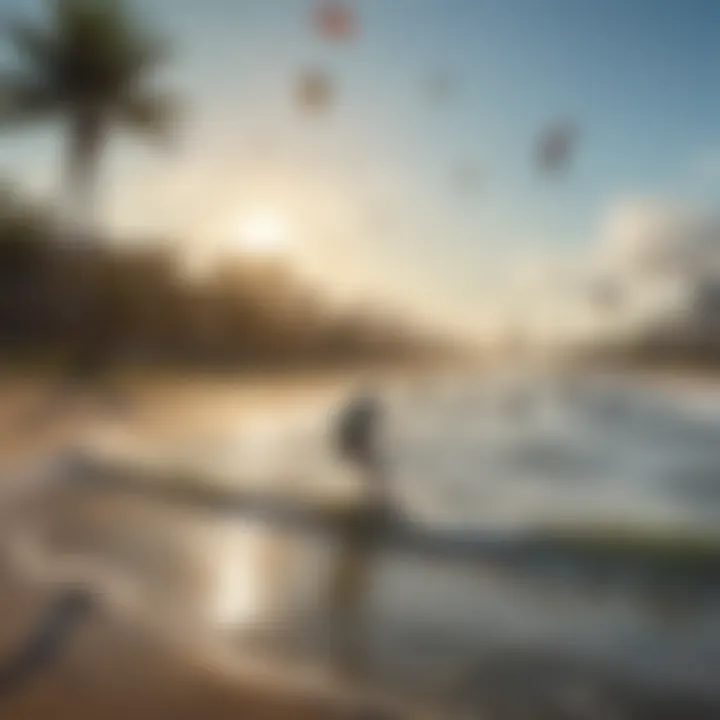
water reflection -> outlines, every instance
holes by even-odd
[[[263,567],[261,560],[262,539],[250,531],[233,527],[220,527],[217,554],[217,582],[211,607],[212,611],[212,620],[225,629],[232,629],[238,626],[257,621],[259,613],[263,607],[261,592],[262,584],[261,572]]]

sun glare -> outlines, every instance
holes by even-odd
[[[274,213],[255,213],[242,217],[239,221],[235,229],[233,241],[235,248],[244,253],[256,255],[274,255],[285,254],[288,249],[288,228],[284,219]]]

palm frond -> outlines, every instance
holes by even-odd
[[[127,127],[135,131],[157,137],[165,137],[180,113],[179,103],[176,97],[168,93],[159,93],[153,92],[149,90],[138,90],[129,94],[118,108],[119,118]]]
[[[15,74],[11,75],[0,76],[0,127],[16,124],[24,124],[45,119],[61,109],[56,95],[44,84],[32,78]]]
[[[146,31],[128,11],[125,3],[114,0],[91,2],[87,0],[60,0],[61,13],[57,20],[56,31],[61,50],[58,59],[58,79],[69,97],[76,100],[113,105],[134,86],[151,74],[169,57],[170,49],[168,45]]]
[[[48,28],[32,24],[23,20],[14,20],[8,23],[7,36],[19,60],[25,64],[36,74],[51,75],[58,61],[58,46],[57,39]]]
[[[152,109],[147,94],[136,98],[135,88],[147,82],[158,68],[170,57],[172,47],[162,39],[147,31],[140,20],[132,14],[124,0],[48,0],[50,13],[46,24],[15,22],[9,27],[9,36],[18,57],[22,73],[37,85],[46,87],[68,107],[89,106],[101,112],[114,110],[130,96],[128,114],[131,121],[144,115],[153,117],[152,122],[145,123],[149,127],[158,126],[160,116],[165,114],[166,101],[160,97]],[[132,122],[137,128],[144,123]]]

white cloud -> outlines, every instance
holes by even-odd
[[[506,299],[537,333],[546,337],[563,337],[598,336],[602,333],[634,332],[645,323],[687,312],[698,277],[713,274],[720,279],[720,214],[684,203],[654,198],[622,198],[612,204],[600,215],[594,242],[580,250],[534,252],[531,256],[514,258],[506,287]],[[600,301],[592,288],[611,287],[609,302]]]
[[[702,279],[720,279],[720,215],[713,211],[686,203],[657,198],[623,198],[612,204],[601,216],[594,254],[588,260],[588,265],[598,278],[608,280],[615,285],[622,300],[621,312],[616,312],[617,329],[631,332],[646,323],[689,316],[698,283]]]
[[[670,277],[691,277],[703,272],[720,269],[720,214],[686,204],[655,199],[636,199],[619,201],[607,211],[601,225],[599,253],[600,266],[618,272],[631,274],[637,279],[655,276]]]

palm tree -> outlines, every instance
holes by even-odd
[[[122,0],[48,0],[48,22],[44,24],[18,21],[9,25],[9,36],[18,61],[14,69],[0,77],[0,121],[5,126],[25,126],[36,121],[56,120],[62,122],[67,137],[66,196],[69,214],[84,237],[92,230],[95,216],[97,179],[101,157],[111,131],[119,127],[151,135],[165,131],[174,114],[174,102],[170,95],[158,91],[153,81],[155,72],[168,57],[168,47],[159,38],[143,29]]]
[[[111,132],[120,127],[152,135],[164,131],[173,115],[174,104],[170,96],[158,91],[154,76],[169,53],[166,44],[143,28],[131,14],[124,0],[47,0],[47,23],[18,21],[9,25],[9,37],[18,60],[13,69],[0,77],[0,123],[4,126],[26,126],[36,121],[59,120],[67,137],[66,191],[63,195],[77,248],[84,253],[93,248],[90,241],[94,233],[97,179],[101,158]],[[53,272],[62,289],[62,315],[73,356],[69,369],[72,379],[90,379],[99,371],[104,372],[120,350],[120,330],[112,325],[108,293],[92,262],[78,275],[76,263],[70,262],[68,268],[58,266]]]

